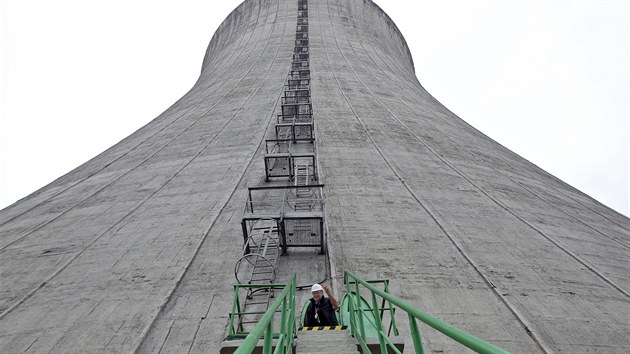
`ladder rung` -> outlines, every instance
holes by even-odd
[[[269,296],[270,294],[269,292],[257,292],[249,295],[250,297],[259,296]],[[270,293],[272,294],[274,293]]]
[[[259,261],[257,261],[254,266],[256,268],[266,268],[273,267],[272,265],[268,265],[268,263],[263,261],[257,262]]]
[[[264,304],[268,304],[270,302],[266,301],[262,301],[258,302],[247,302],[245,306],[252,305]]]
[[[257,281],[262,280],[266,280],[264,279],[270,280],[271,278],[267,276],[266,277],[260,278],[251,277],[253,278],[251,279],[252,281],[257,280]]]

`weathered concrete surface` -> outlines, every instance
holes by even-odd
[[[369,0],[309,0],[312,90],[320,171],[326,197],[331,255],[338,277],[345,268],[365,277],[390,277],[393,292],[426,311],[514,352],[628,352],[630,348],[630,221],[526,161],[466,124],[429,95],[415,78],[411,57],[393,22]],[[224,335],[232,299],[233,267],[241,252],[240,218],[247,188],[265,180],[261,141],[272,136],[270,127],[291,61],[295,32],[297,0],[247,0],[229,16],[216,33],[208,49],[199,81],[188,93],[155,120],[90,161],[0,213],[0,352],[155,352],[216,352]],[[460,353],[461,349],[424,326],[425,341],[430,350]]]
[[[421,308],[515,352],[534,352],[540,350],[572,352],[624,352],[630,349],[629,328],[630,311],[629,292],[630,241],[628,220],[558,180],[476,131],[447,110],[422,89],[405,60],[404,51],[390,47],[396,36],[391,25],[375,7],[362,1],[312,1],[311,6],[311,43],[314,102],[322,180],[326,183],[327,212],[336,269],[355,269],[359,274],[392,279],[394,291]],[[430,335],[431,348],[458,351],[442,338]]]

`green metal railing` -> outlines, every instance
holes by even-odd
[[[250,332],[246,330],[243,321],[246,316],[261,316],[267,311],[251,311],[253,310],[244,311],[244,307],[245,303],[242,304],[240,299],[243,289],[246,298],[252,298],[254,294],[266,294],[273,293],[274,290],[284,289],[287,284],[234,284],[234,294],[232,310],[229,316],[228,329],[228,334],[226,340],[242,339],[246,337]]]
[[[392,332],[394,336],[400,335],[395,320],[395,309],[391,303],[387,302],[385,298],[381,298],[380,304],[378,308],[379,320],[387,325],[387,337],[391,336]],[[363,313],[362,337],[378,337],[377,330],[374,324],[374,314],[373,307],[363,297],[359,296],[355,298],[363,303],[361,306]],[[339,311],[339,318],[342,325],[350,326],[350,318],[349,304],[355,299],[354,289],[343,297]],[[382,286],[384,292],[389,294],[389,279],[381,280],[366,280],[366,282],[376,287]],[[358,308],[355,302],[354,308]],[[389,325],[386,324],[389,319]]]
[[[275,299],[253,329],[245,338],[234,353],[241,354],[251,353],[256,346],[260,338],[264,338],[263,345],[263,354],[280,353],[292,353],[293,341],[295,333],[295,301],[296,277],[294,273],[290,280],[284,287],[282,291]],[[235,300],[230,318],[230,332],[236,334],[243,328],[238,325],[235,329],[234,320],[239,314],[240,305],[238,299],[238,294],[236,291]],[[280,325],[279,332],[274,332],[274,318],[280,307]],[[275,350],[272,351],[274,338],[278,338],[275,345]],[[253,287],[262,287],[259,285]]]
[[[410,331],[416,353],[424,353],[420,330],[417,321],[418,320],[430,326],[461,344],[479,353],[498,354],[504,354],[508,352],[468,333],[427,314],[383,290],[379,289],[369,282],[362,279],[347,270],[344,274],[344,281],[347,294],[351,294],[349,308],[350,327],[352,334],[359,342],[364,353],[370,353],[366,340],[365,330],[366,326],[365,320],[374,319],[374,323],[368,323],[376,329],[381,354],[390,352],[401,353],[384,331],[382,322],[384,308],[389,308],[392,322],[394,315],[392,305],[407,313]],[[366,309],[360,294],[360,286],[368,290],[372,306]],[[378,297],[382,298],[383,304],[387,303],[387,306],[379,306]],[[368,317],[363,314],[367,311],[372,311],[373,316]]]

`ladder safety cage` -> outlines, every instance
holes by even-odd
[[[296,335],[295,307],[296,275],[292,274],[287,284],[257,285],[235,285],[233,305],[229,318],[227,340],[244,339],[234,353],[245,354],[254,352],[259,340],[263,338],[262,354],[279,353],[288,354],[293,352],[295,333]],[[240,299],[241,290],[250,288],[266,289],[267,293],[274,294],[280,291],[269,304],[265,311],[249,311],[241,306]],[[247,316],[256,316],[256,320],[251,320],[252,328],[247,328],[241,319]]]
[[[253,222],[250,226],[248,237],[244,239],[243,251],[243,255],[237,262],[234,270],[235,278],[239,284],[270,284],[275,281],[276,273],[276,265],[279,254],[280,244],[277,221],[269,218],[261,218]]]
[[[309,101],[309,103],[295,103],[281,104],[281,114],[285,117],[296,117],[299,115],[312,115],[312,105]]]
[[[283,98],[292,98],[297,97],[308,98],[310,101],[310,97],[311,93],[309,88],[301,88],[299,89],[292,89],[286,90],[285,89]]]
[[[310,90],[310,78],[299,78],[297,79],[289,78],[286,83],[285,86],[285,91],[296,90]]]
[[[277,116],[277,124],[292,123],[313,123],[313,118],[312,114],[302,114],[287,116],[281,114]]]
[[[270,139],[265,141],[265,157],[272,157],[276,155],[290,154],[296,156],[300,155],[309,156],[315,156],[315,146],[312,142],[312,139]]]
[[[283,98],[290,98],[299,97],[306,98],[310,100],[310,97],[311,93],[309,88],[302,88],[300,89],[292,89],[286,90],[285,89]]]
[[[321,253],[325,253],[325,234],[323,225],[324,213],[324,202],[321,191],[322,184],[312,184],[316,175],[313,169],[299,164],[297,170],[299,177],[293,186],[252,187],[248,188],[248,198],[243,212],[242,223],[243,236],[246,240],[252,231],[254,223],[257,219],[265,218],[277,220],[281,252],[285,255],[290,247],[312,247],[319,248]]]
[[[285,91],[286,96],[282,97],[281,104],[283,106],[310,105],[311,103],[310,99],[310,95],[303,95],[299,94],[299,91],[309,93],[308,90],[302,89],[297,90],[289,90]],[[302,109],[302,112],[292,113],[294,112],[289,112],[286,116],[294,116],[298,114],[305,114],[310,115],[311,113]]]
[[[310,79],[310,70],[306,69],[302,69],[304,70],[291,70],[288,76],[288,79],[296,80],[303,79]]]
[[[266,180],[268,181],[275,178],[285,178],[289,180],[293,180],[295,176],[294,172],[297,165],[304,165],[308,166],[310,171],[312,171],[310,176],[313,180],[317,179],[315,160],[315,153],[290,153],[292,152],[285,153],[279,152],[277,153],[269,154],[265,155]]]
[[[282,96],[281,105],[302,104],[307,104],[311,103],[310,98],[310,90],[306,89],[298,89],[294,90],[286,90],[283,98]]]
[[[306,154],[309,156],[315,153],[315,145],[313,144],[311,139],[270,139],[265,141],[266,154],[269,155],[290,153],[295,155],[300,154]]]
[[[303,61],[309,60],[309,54],[307,50],[306,52],[300,51],[302,52],[297,52],[293,54],[293,58],[294,60]]]
[[[243,220],[248,221],[254,221],[259,219],[270,218],[276,220],[284,216],[296,216],[295,206],[297,201],[296,189],[307,189],[309,194],[308,200],[299,201],[300,203],[309,202],[309,213],[317,217],[322,215],[324,204],[323,198],[321,196],[321,189],[325,186],[322,184],[311,184],[307,186],[294,186],[296,185],[275,186],[249,187],[247,199],[243,213]],[[245,230],[244,239],[249,236],[249,228]],[[301,213],[298,209],[297,214]]]
[[[279,123],[275,125],[276,138],[279,140],[292,140],[295,142],[299,141],[303,141],[314,142],[313,127],[313,123],[302,123],[292,122],[290,123]]]
[[[310,66],[308,61],[293,61],[291,65],[292,70],[309,69],[310,69]]]

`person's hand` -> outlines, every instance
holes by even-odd
[[[322,284],[322,287],[328,296],[332,304],[333,310],[337,310],[339,308],[339,304],[338,302],[333,295],[331,290],[329,286],[325,285]]]

